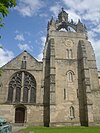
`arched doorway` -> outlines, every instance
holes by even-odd
[[[15,123],[24,123],[25,121],[25,108],[23,107],[17,107],[15,110]]]

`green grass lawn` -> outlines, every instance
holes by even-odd
[[[32,131],[34,131],[34,133],[100,133],[100,127],[65,127],[59,128],[61,127],[57,128],[51,128],[37,127],[29,127],[27,128],[22,130],[23,132],[24,133],[28,133]]]

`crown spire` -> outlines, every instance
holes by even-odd
[[[58,31],[62,29],[64,29],[69,32],[70,31],[74,31],[82,33],[81,32],[87,33],[86,32],[86,28],[80,20],[79,18],[77,25],[75,22],[74,24],[74,22],[71,18],[71,21],[68,21],[68,13],[63,9],[65,8],[62,8],[60,13],[58,15],[58,19],[54,20],[53,16],[48,24],[48,31],[52,31],[57,30]]]

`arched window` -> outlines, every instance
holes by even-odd
[[[73,75],[74,75],[73,71],[68,71],[67,74],[67,79],[69,82],[73,82]]]
[[[70,117],[71,119],[75,118],[75,111],[73,106],[71,106],[70,109]]]
[[[7,101],[10,102],[14,101],[13,100],[13,89],[14,89],[11,84],[9,84],[9,88],[8,97]]]
[[[71,60],[73,57],[72,49],[69,50],[69,56]]]
[[[26,56],[23,56],[22,64],[21,65],[21,69],[26,69],[27,61],[26,60]]]
[[[73,54],[72,49],[67,49],[66,52],[66,58],[68,59],[72,59],[73,58]]]
[[[14,74],[10,82],[9,83],[8,93],[8,97],[7,101],[9,102],[13,102],[14,99],[14,102],[20,102],[21,88],[21,80],[22,76],[21,73],[17,72],[19,73]],[[15,93],[15,98],[14,95],[14,91]]]
[[[66,56],[68,60],[69,58],[69,49],[66,50]]]
[[[28,74],[28,73],[25,72],[24,83],[25,81],[24,86],[24,95],[23,100],[24,102],[28,102],[28,101],[28,95],[30,95],[30,99],[29,100],[31,103],[35,103],[36,101],[36,82],[33,76]],[[30,90],[30,94],[28,94],[28,90]]]
[[[36,81],[34,77],[29,73],[25,71],[22,71],[15,73],[12,77],[9,83],[8,94],[7,102],[11,102],[10,103],[14,102],[18,102],[29,103],[29,102],[34,103],[36,102]]]

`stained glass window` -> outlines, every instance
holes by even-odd
[[[34,77],[34,76],[29,73],[25,71],[22,71],[15,73],[12,77],[9,83],[8,93],[8,97],[7,101],[12,103],[13,102],[21,102],[28,103],[32,102],[30,103],[35,103],[36,101],[36,81]]]

